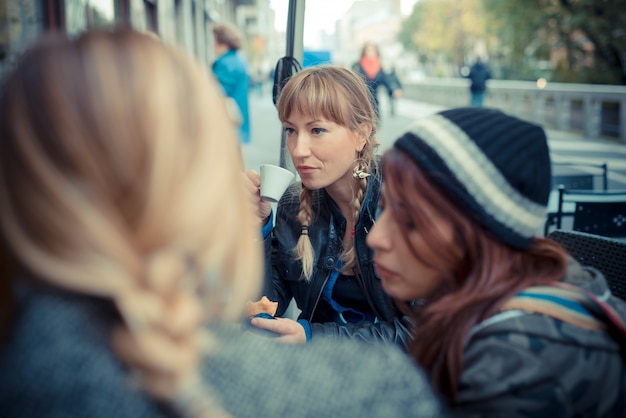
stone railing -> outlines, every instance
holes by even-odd
[[[626,86],[580,84],[494,80],[489,80],[484,106],[496,107],[516,116],[541,124],[549,128],[565,131],[576,131],[590,138],[612,138],[626,144]],[[403,82],[403,89],[405,97],[416,100],[450,107],[465,106],[469,105],[469,80],[461,78],[427,78],[420,82]]]

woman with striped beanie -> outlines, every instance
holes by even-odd
[[[539,417],[618,417],[626,411],[626,328],[626,304],[612,295],[601,272],[577,264],[558,243],[541,236],[551,184],[550,155],[543,128],[493,109],[464,108],[447,110],[420,120],[382,156],[384,181],[378,221],[367,237],[367,244],[375,251],[374,261],[385,292],[395,299],[398,306],[415,322],[409,352],[412,358],[427,370],[433,386],[442,393],[458,416]]]

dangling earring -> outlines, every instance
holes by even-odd
[[[356,179],[363,179],[371,175],[370,173],[366,172],[367,167],[368,165],[366,161],[362,157],[361,151],[360,153],[359,151],[359,155],[357,158],[355,167],[354,167],[352,176]]]

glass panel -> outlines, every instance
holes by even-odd
[[[146,14],[145,5],[143,0],[130,0],[131,6],[131,17],[132,25],[135,29],[140,30],[147,30],[148,28],[146,22]]]
[[[115,0],[75,0],[71,2],[66,2],[65,8],[66,16],[66,29],[68,34],[76,34],[84,30],[88,27],[105,27],[115,23]]]

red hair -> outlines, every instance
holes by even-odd
[[[408,352],[428,373],[434,387],[454,401],[458,388],[458,381],[463,370],[463,354],[467,336],[473,326],[495,313],[506,300],[527,287],[562,280],[567,269],[567,255],[560,245],[545,238],[535,238],[528,250],[521,250],[507,245],[473,219],[460,207],[422,170],[403,151],[393,148],[385,153],[382,161],[385,183],[385,209],[390,210],[400,225],[407,225],[401,232],[417,260],[440,272],[441,282],[438,288],[421,303],[409,308],[406,303],[398,303],[401,309],[415,321],[415,334]],[[408,236],[416,231],[431,250],[428,259],[418,253]],[[449,222],[454,232],[453,245],[430,214],[433,210]],[[446,181],[457,181],[451,178]]]

